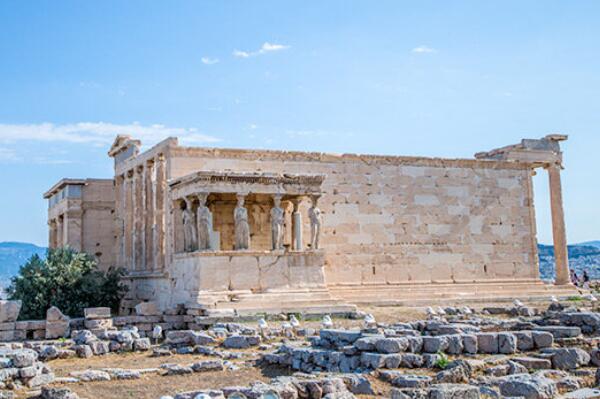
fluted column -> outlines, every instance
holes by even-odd
[[[557,163],[553,163],[547,167],[549,177],[550,195],[554,249],[556,272],[555,284],[560,285],[570,284],[570,276],[568,260],[567,244],[563,205],[562,194],[562,188],[560,174],[561,166]]]
[[[145,223],[144,250],[145,258],[143,270],[149,270],[154,268],[154,247],[153,249],[154,241],[154,235],[153,231],[155,227],[155,223],[154,219],[155,215],[155,210],[154,206],[155,202],[154,187],[154,163],[152,159],[146,163],[144,171],[144,217]]]
[[[300,198],[295,198],[291,200],[293,205],[292,222],[292,235],[293,235],[292,239],[294,247],[294,250],[299,251],[303,251],[302,223],[302,216],[299,210]]]
[[[155,158],[154,165],[154,171],[155,175],[154,182],[154,207],[155,214],[154,219],[153,237],[154,263],[154,270],[163,270],[165,262],[165,232],[166,228],[165,213],[166,177],[165,159],[162,153]]]
[[[124,261],[123,266],[130,270],[135,270],[134,253],[135,240],[134,231],[134,194],[134,175],[133,171],[130,171],[125,174],[124,191],[123,195],[124,197],[124,213],[123,217],[124,227]]]
[[[125,195],[125,175],[120,175],[115,178],[115,197],[116,201],[115,206],[115,226],[114,224],[116,241],[116,265],[119,267],[124,267],[125,263],[125,223],[124,219]]]
[[[133,233],[133,258],[134,270],[141,270],[141,267],[144,261],[144,220],[143,216],[144,200],[144,193],[143,165],[135,169],[133,180],[133,210],[134,214]]]

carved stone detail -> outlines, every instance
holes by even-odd
[[[187,198],[185,199],[186,207],[182,213],[183,228],[184,238],[184,252],[192,252],[196,250],[197,246],[197,238],[195,222],[195,218],[194,214],[192,210],[192,202]]]
[[[234,210],[235,232],[235,250],[245,250],[249,249],[250,245],[250,232],[247,209],[244,206],[245,195],[237,195],[237,205]]]
[[[198,194],[199,204],[197,211],[197,222],[198,244],[198,248],[200,251],[211,250],[211,236],[213,229],[213,215],[207,205],[206,207],[206,202],[208,195],[205,193]]]
[[[312,196],[312,206],[309,208],[308,213],[309,218],[311,227],[311,249],[314,250],[319,249],[321,232],[322,228],[322,213],[317,204],[319,196]]]
[[[284,211],[281,207],[281,196],[276,194],[273,198],[274,202],[274,205],[270,212],[271,225],[272,247],[273,250],[280,250],[284,249],[283,240],[284,242],[285,226],[284,227],[285,220],[285,215]]]

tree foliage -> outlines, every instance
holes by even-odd
[[[128,289],[121,282],[121,277],[125,272],[121,269],[111,269],[105,273],[98,270],[95,260],[87,254],[78,252],[68,248],[48,249],[46,258],[42,259],[37,255],[33,255],[20,269],[18,275],[13,277],[8,291],[10,299],[21,300],[23,304],[19,319],[45,319],[47,309],[54,305],[64,313],[72,317],[82,317],[84,308],[91,307],[105,306],[117,311],[121,300]]]

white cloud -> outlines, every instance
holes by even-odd
[[[241,58],[248,58],[254,56],[265,54],[271,52],[282,51],[290,48],[290,46],[288,45],[277,44],[273,43],[265,42],[258,50],[254,51],[243,51],[235,49],[232,53],[234,57]]]
[[[4,148],[0,147],[0,162],[6,163],[7,162],[15,162],[20,160],[20,158],[15,154],[17,153],[13,150],[8,148]]]
[[[208,57],[202,57],[201,60],[202,63],[206,65],[212,65],[216,64],[220,61],[218,58]]]
[[[70,124],[54,124],[50,123],[34,124],[0,124],[0,142],[11,143],[20,141],[59,142],[98,145],[110,145],[117,134],[127,134],[141,140],[145,146],[154,144],[170,136],[178,136],[182,142],[189,144],[195,144],[212,143],[220,141],[218,138],[201,133],[195,128],[188,128],[170,127],[158,124],[148,125],[142,125],[136,122],[129,124],[116,124],[101,122],[82,122]]]
[[[234,57],[241,58],[246,58],[250,57],[251,54],[247,52],[243,51],[242,51],[235,49],[232,54],[233,54]]]
[[[416,53],[433,53],[437,52],[437,50],[433,48],[423,45],[417,47],[412,49],[411,52]]]
[[[259,53],[263,53],[284,50],[289,48],[291,46],[278,44],[274,44],[267,42],[265,42],[261,47],[259,51]]]

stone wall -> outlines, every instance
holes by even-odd
[[[322,252],[303,252],[283,254],[267,254],[263,252],[253,252],[241,254],[232,250],[219,254],[215,253],[188,253],[177,254],[170,269],[170,276],[175,282],[171,297],[171,306],[183,303],[193,302],[200,294],[212,291],[213,295],[226,292],[232,293],[236,292],[257,293],[273,290],[325,288]]]
[[[44,195],[49,200],[50,204],[48,211],[49,229],[49,244],[50,248],[66,246],[78,251],[82,251],[94,256],[98,263],[100,269],[105,270],[115,265],[115,221],[114,217],[115,201],[114,183],[112,179],[90,179],[78,180],[64,179]],[[67,190],[67,194],[60,195],[60,192]]]
[[[101,269],[105,270],[115,265],[115,223],[114,218],[115,196],[113,179],[109,180],[94,180],[90,184],[86,185],[83,191],[83,214],[82,218],[83,222],[82,234],[83,244],[83,250],[96,258]]]
[[[178,178],[198,170],[217,171],[232,170],[237,172],[310,173],[326,175],[319,204],[324,214],[324,234],[321,241],[326,255],[326,278],[329,285],[394,283],[399,282],[468,282],[495,279],[537,279],[534,218],[529,165],[510,162],[346,155],[339,156],[308,153],[232,150],[170,147],[168,153],[168,179]]]

